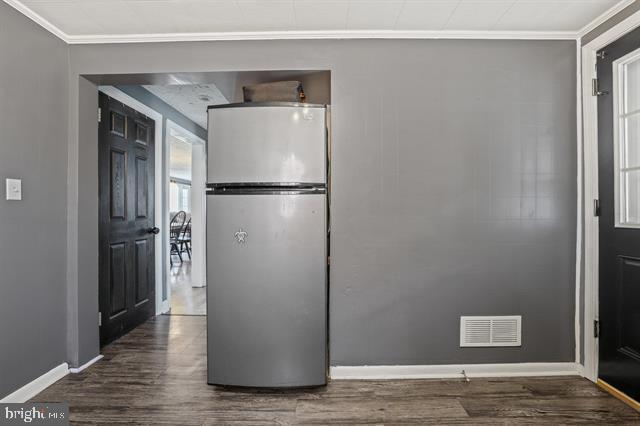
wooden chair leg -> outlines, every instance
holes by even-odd
[[[183,261],[178,244],[176,243],[171,243],[171,249],[170,253],[172,253],[178,255],[178,256],[182,265]],[[170,255],[171,257],[171,254]],[[172,266],[172,263],[171,264]]]

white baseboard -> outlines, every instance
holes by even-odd
[[[467,377],[515,377],[579,375],[577,363],[567,362],[569,363],[521,363],[487,364],[434,365],[405,365],[383,366],[331,366],[330,371],[331,379],[337,380],[354,379],[393,379],[446,378],[463,378],[463,369]]]
[[[73,367],[69,368],[69,372],[74,374],[79,373],[104,357],[100,354],[86,363],[78,367]]]
[[[24,403],[44,390],[69,373],[68,363],[63,363],[47,372],[34,380],[8,395],[0,400],[3,403]]]

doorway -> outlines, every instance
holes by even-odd
[[[229,102],[222,96],[218,96],[214,85],[177,85],[148,86],[136,85],[100,86],[99,91],[118,101],[122,105],[141,111],[155,121],[156,168],[155,179],[155,222],[159,232],[155,249],[156,314],[205,315],[204,221],[206,106],[210,103],[224,103]],[[173,236],[171,219],[181,210],[183,219],[179,224]]]
[[[206,315],[206,281],[204,228],[205,224],[205,184],[206,176],[205,141],[186,129],[167,119],[166,145],[168,149],[169,165],[169,204],[167,213],[170,219],[170,240],[168,282],[170,298],[170,315]]]

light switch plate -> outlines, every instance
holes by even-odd
[[[6,181],[6,200],[22,200],[21,185],[21,179],[11,179],[7,178]]]

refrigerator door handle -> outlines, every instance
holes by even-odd
[[[324,184],[320,184],[276,183],[250,183],[246,184],[207,184],[206,195],[237,195],[270,194],[292,195],[303,194],[322,194],[326,193],[326,188]]]

